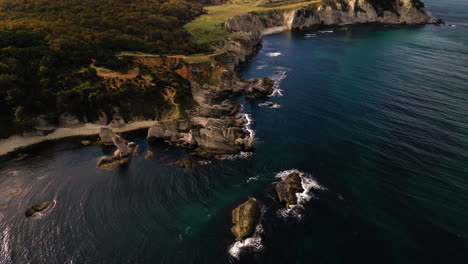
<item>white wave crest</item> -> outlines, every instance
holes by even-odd
[[[269,102],[263,102],[265,103],[260,103],[259,106],[267,107],[272,108],[280,108],[281,106],[280,104]]]
[[[47,215],[49,215],[53,210],[56,206],[57,205],[57,201],[55,198],[51,207],[46,209],[43,211],[35,213],[32,217],[32,218],[37,219],[41,219]]]
[[[7,227],[3,230],[2,235],[1,245],[0,250],[1,248],[0,255],[0,263],[10,263],[12,262],[10,248],[10,229],[11,228]]]
[[[265,68],[269,66],[267,65],[260,65],[255,68],[259,70],[260,70]]]
[[[286,71],[281,71],[277,72],[270,77],[274,82],[273,87],[273,92],[268,96],[270,97],[283,96],[283,91],[284,90],[280,89],[280,84],[283,79],[287,76]]]
[[[264,230],[263,229],[262,222],[264,213],[266,212],[266,208],[262,205],[261,211],[261,215],[260,220],[255,229],[254,234],[250,237],[242,241],[237,241],[230,246],[229,249],[229,254],[236,259],[239,259],[242,252],[248,251],[253,252],[259,252],[263,250],[264,248],[262,241],[261,235],[262,235]]]
[[[216,158],[220,160],[230,160],[241,159],[245,159],[251,157],[253,154],[253,152],[241,152],[237,154],[226,154],[217,156]]]
[[[259,176],[258,175],[254,177],[249,177],[247,181],[247,183],[251,181],[255,181],[258,180]]]
[[[322,33],[332,33],[335,31],[331,30],[323,30],[318,32]]]
[[[281,218],[286,219],[291,217],[300,220],[302,219],[304,212],[304,205],[314,197],[314,194],[310,191],[315,190],[326,190],[326,188],[322,187],[310,174],[302,172],[296,169],[292,169],[277,173],[276,177],[282,180],[286,178],[290,174],[295,172],[298,173],[301,178],[302,188],[303,186],[303,192],[299,193],[296,193],[297,199],[297,204],[292,205],[288,208],[282,208],[277,211],[277,215]]]
[[[253,124],[253,119],[251,115],[249,114],[243,114],[242,117],[243,120],[245,121],[244,128],[249,134],[249,138],[250,137],[254,138],[255,136],[255,131],[251,128],[252,122]]]
[[[282,55],[282,53],[280,52],[273,52],[265,54],[270,57],[276,57]]]
[[[212,161],[208,160],[201,160],[200,159],[199,164],[203,165],[207,165],[212,163]]]

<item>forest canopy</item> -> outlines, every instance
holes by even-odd
[[[138,51],[159,54],[192,54],[206,51],[206,47],[191,43],[189,34],[183,30],[183,25],[203,13],[203,7],[199,3],[183,0],[0,0],[0,138],[29,130],[34,126],[36,115],[43,114],[53,118],[52,122],[56,122],[56,117],[65,112],[92,120],[96,117],[99,111],[110,112],[113,107],[129,110],[137,109],[140,116],[153,117],[159,113],[155,108],[138,108],[147,101],[154,104],[163,104],[161,94],[167,87],[178,91],[183,95],[189,84],[175,73],[162,69],[144,69],[154,81],[146,86],[136,86],[131,83],[123,83],[120,89],[110,89],[103,84],[103,80],[89,66],[93,60],[97,66],[123,72],[134,66],[128,61],[115,56],[118,51]]]

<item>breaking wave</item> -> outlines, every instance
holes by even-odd
[[[280,104],[269,102],[263,102],[265,103],[260,103],[259,106],[273,108],[280,108],[281,106]]]
[[[276,57],[282,55],[282,53],[280,52],[273,52],[265,54],[270,57]]]
[[[11,263],[12,259],[11,261],[10,242],[10,228],[8,227],[6,227],[4,231],[3,229],[2,235],[1,244],[0,250],[1,248],[0,255],[0,263]]]
[[[243,129],[248,133],[248,136],[246,136],[245,140],[247,140],[250,138],[254,138],[255,140],[255,131],[251,128],[252,122],[253,124],[253,119],[250,114],[242,113],[242,118],[245,122]],[[253,152],[239,152],[241,153],[233,154],[226,154],[217,156],[216,158],[220,160],[226,160],[243,159],[248,158],[253,155]]]
[[[218,156],[217,159],[222,160],[230,160],[241,159],[245,159],[251,157],[253,154],[253,152],[241,152],[237,154],[226,154]]]
[[[258,180],[259,176],[258,175],[254,177],[249,177],[247,181],[248,184],[250,181],[254,181]]]
[[[282,208],[277,211],[277,215],[281,218],[285,219],[290,218],[295,218],[301,220],[304,214],[304,209],[305,211],[304,205],[314,197],[312,190],[326,190],[326,188],[322,187],[310,174],[302,172],[296,169],[289,170],[283,171],[276,175],[276,178],[283,180],[289,175],[294,172],[298,173],[301,179],[302,186],[304,190],[300,193],[296,193],[297,199],[297,205],[291,205],[290,208]]]
[[[283,96],[283,91],[284,90],[280,89],[280,84],[283,79],[287,77],[287,72],[285,71],[279,71],[275,73],[270,77],[274,82],[273,87],[273,92],[268,96],[270,97]]]
[[[256,227],[254,234],[250,237],[242,241],[237,241],[229,247],[229,253],[234,259],[239,259],[242,252],[261,252],[264,248],[262,241],[261,235],[263,234],[264,230],[262,225],[263,217],[267,209],[263,206],[261,208],[261,214],[259,222]]]

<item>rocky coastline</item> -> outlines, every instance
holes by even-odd
[[[192,154],[208,158],[254,150],[254,136],[245,128],[246,120],[239,112],[241,107],[231,100],[235,95],[244,94],[247,99],[254,100],[271,94],[273,82],[269,77],[247,80],[242,80],[238,73],[239,67],[246,62],[260,49],[263,35],[288,30],[298,30],[357,24],[375,23],[379,24],[410,25],[435,24],[442,22],[433,18],[426,10],[423,3],[418,0],[391,0],[382,2],[367,0],[350,0],[330,1],[326,0],[318,7],[305,7],[293,10],[276,10],[265,12],[252,12],[230,18],[221,26],[230,35],[225,39],[212,44],[216,55],[213,61],[190,64],[175,59],[171,65],[178,74],[190,81],[194,107],[186,111],[182,118],[155,121],[149,120],[145,121],[135,120],[131,123],[126,123],[118,113],[111,117],[101,114],[99,120],[94,123],[92,129],[84,129],[80,134],[79,129],[87,126],[68,114],[63,114],[60,119],[60,128],[54,127],[47,123],[44,118],[38,117],[35,135],[26,135],[20,139],[16,136],[0,141],[1,156],[30,145],[45,141],[80,135],[97,135],[101,126],[109,127],[117,131],[148,128],[147,140],[162,139],[171,144],[189,149]],[[50,136],[64,130],[74,131],[57,136]]]

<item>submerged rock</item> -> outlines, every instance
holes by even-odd
[[[291,204],[292,205],[297,204],[297,198],[296,193],[304,192],[303,191],[303,189],[300,175],[296,172],[292,172],[294,173],[289,174],[286,178],[276,184],[276,191],[280,201],[286,203],[286,207],[289,208]]]
[[[258,222],[260,214],[259,211],[259,205],[256,199],[250,198],[249,200],[241,204],[232,211],[232,221],[234,225],[231,229],[231,231],[238,241],[244,240],[250,236],[254,233],[255,227]]]
[[[82,140],[81,143],[83,146],[87,146],[93,143],[92,142],[91,140]]]
[[[13,160],[18,161],[22,161],[29,157],[29,154],[25,153],[19,153],[15,159]]]
[[[19,194],[24,190],[20,188],[14,188],[16,189],[11,189],[5,192],[8,194],[11,195],[17,195]]]
[[[147,150],[145,154],[144,158],[148,160],[149,159],[153,158],[154,156],[154,152],[150,150]]]
[[[53,202],[44,202],[40,204],[32,206],[32,207],[26,210],[25,215],[26,217],[30,217],[33,216],[38,213],[41,212],[45,211],[45,210],[50,208],[54,206],[55,204],[55,202],[51,201]]]
[[[178,165],[183,168],[191,168],[193,165],[193,163],[191,159],[186,157],[186,158],[181,159],[175,162]]]

